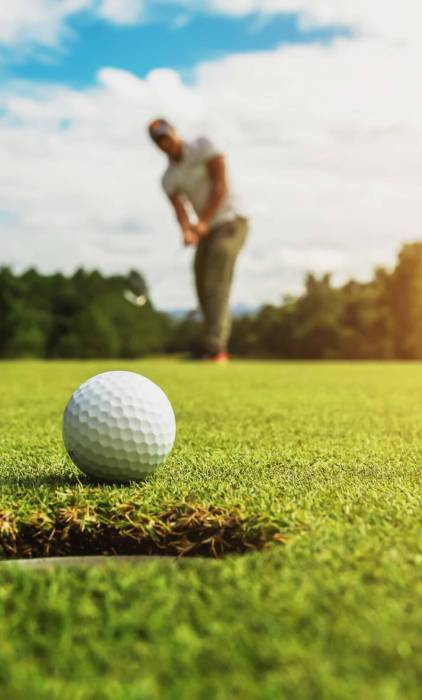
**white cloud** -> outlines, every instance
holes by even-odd
[[[55,46],[65,31],[65,20],[73,14],[87,8],[91,5],[92,0],[58,0],[54,2],[50,0],[4,0],[0,5],[0,44],[8,47],[31,43],[52,47]]]
[[[359,2],[349,5],[359,11],[362,34],[327,45],[296,45],[265,53],[245,54],[198,66],[193,85],[185,86],[173,70],[154,70],[144,81],[126,72],[107,67],[99,73],[96,87],[79,92],[59,86],[10,85],[2,89],[0,104],[6,114],[0,123],[2,169],[0,179],[0,239],[4,261],[21,266],[36,264],[44,270],[97,265],[108,271],[139,265],[155,282],[155,297],[163,306],[185,306],[194,300],[187,281],[189,252],[179,254],[178,231],[157,183],[165,161],[148,141],[143,127],[150,117],[163,113],[178,122],[187,136],[202,132],[214,134],[227,148],[234,175],[252,217],[252,231],[240,265],[234,300],[251,304],[279,298],[282,292],[299,290],[303,275],[309,270],[333,269],[338,281],[351,275],[366,278],[375,264],[392,262],[401,242],[422,237],[422,215],[420,154],[422,142],[422,102],[418,89],[422,50],[414,28],[418,25],[420,10],[415,4],[405,23],[397,18],[396,29],[402,40],[395,41],[390,3],[382,3],[389,20],[376,18],[369,6]],[[315,21],[324,22],[323,7],[340,12],[342,4],[312,0]],[[307,0],[297,1],[304,9]]]
[[[408,41],[411,37],[415,41],[420,34],[420,23],[422,19],[422,6],[419,0],[403,0],[399,2],[393,0],[258,0],[209,0],[208,7],[222,13],[237,16],[241,16],[253,12],[257,12],[265,14],[288,13],[295,13],[299,15],[304,28],[341,25],[355,29],[369,35],[387,37],[391,39]]]
[[[63,37],[69,34],[68,20],[75,14],[84,11],[97,16],[104,20],[117,25],[134,24],[140,22],[144,15],[144,10],[149,0],[3,0],[0,4],[0,45],[11,48],[18,47],[44,46],[51,48],[58,48]]]
[[[191,20],[191,15],[185,13],[177,16],[175,18],[172,22],[171,25],[173,29],[178,30],[182,29],[186,27],[190,24]]]
[[[122,25],[127,24],[132,24],[137,23],[141,19],[144,7],[144,2],[141,0],[102,0],[101,4],[98,10],[99,16],[113,23]]]

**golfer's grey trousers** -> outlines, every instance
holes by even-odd
[[[229,308],[229,299],[235,263],[238,255],[246,239],[248,228],[248,220],[239,216],[236,220],[221,225],[212,229],[208,235],[201,239],[197,247],[194,264],[195,278],[197,293],[204,320],[204,348],[207,352],[214,353],[226,351],[231,329],[231,320]]]

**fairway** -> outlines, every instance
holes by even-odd
[[[105,568],[34,571],[0,566],[0,690],[3,698],[126,699],[314,699],[417,700],[422,686],[422,489],[422,363],[235,362],[223,367],[165,359],[133,362],[2,362],[0,390],[0,549],[2,559],[91,554],[158,554],[185,557],[177,567],[168,556],[145,566],[111,564]],[[176,446],[164,465],[143,483],[122,486],[93,483],[73,466],[61,442],[62,411],[73,390],[91,375],[111,369],[126,369],[144,374],[163,388],[173,405],[177,421]]]

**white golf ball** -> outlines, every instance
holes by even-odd
[[[110,371],[95,376],[83,383],[72,395],[65,409],[63,421],[63,438],[65,446],[72,460],[82,471],[91,476],[112,481],[127,481],[141,479],[162,463],[173,447],[176,430],[174,411],[166,395],[156,384],[141,375],[126,371]]]

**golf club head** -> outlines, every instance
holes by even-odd
[[[142,294],[138,296],[128,289],[124,290],[123,295],[126,301],[127,301],[133,305],[139,307],[141,307],[145,305],[147,301],[147,297],[143,294]]]

